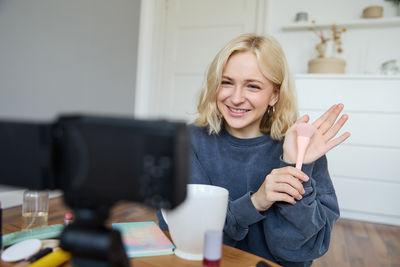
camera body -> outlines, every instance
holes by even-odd
[[[101,206],[110,206],[120,200],[136,201],[158,208],[173,208],[183,201],[186,195],[186,186],[189,174],[189,138],[186,124],[181,122],[170,122],[163,120],[141,120],[95,116],[78,116],[60,116],[55,122],[51,123],[0,121],[0,184],[23,186],[32,189],[61,189],[64,193],[64,201],[73,209],[96,209]]]

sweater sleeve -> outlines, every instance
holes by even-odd
[[[266,217],[260,213],[254,206],[252,202],[250,197],[253,192],[248,192],[248,193],[237,199],[233,201],[229,200],[225,226],[224,227],[224,231],[232,240],[239,241],[245,238],[249,230],[249,226],[262,220]]]
[[[328,249],[330,241],[330,236],[333,225],[339,216],[339,209],[336,196],[328,171],[326,157],[324,156],[315,162],[303,165],[303,170],[311,179],[303,184],[305,191],[303,198],[294,205],[282,202],[275,203],[267,212],[267,217],[264,223],[264,227],[265,239],[273,255],[280,261],[305,261],[314,259],[323,255]],[[288,165],[281,160],[281,167]]]

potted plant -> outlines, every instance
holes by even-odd
[[[311,22],[315,25],[309,28],[319,37],[320,41],[315,48],[318,54],[317,58],[313,59],[308,62],[308,73],[344,73],[345,67],[345,60],[335,56],[343,52],[341,35],[348,30],[344,28],[340,28],[335,24],[331,25],[330,30],[326,32],[317,26],[315,20]]]

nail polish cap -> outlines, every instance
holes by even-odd
[[[65,220],[72,220],[72,214],[68,212],[68,213],[65,214]]]

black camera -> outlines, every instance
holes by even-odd
[[[61,246],[77,257],[76,266],[91,266],[86,259],[111,254],[114,250],[122,251],[119,234],[105,228],[104,223],[108,216],[109,208],[116,202],[120,200],[137,201],[156,208],[174,208],[186,198],[186,186],[189,174],[189,137],[186,123],[157,120],[141,120],[94,116],[61,116],[54,122],[48,123],[13,121],[0,121],[0,184],[26,187],[32,189],[62,189],[65,203],[74,210],[76,218],[75,223],[66,228],[61,238]],[[78,239],[85,240],[89,238],[104,239],[104,247],[95,250],[79,247]],[[126,263],[106,262],[110,259],[103,259],[106,266],[126,266]],[[94,261],[93,266],[100,266],[98,261]]]

